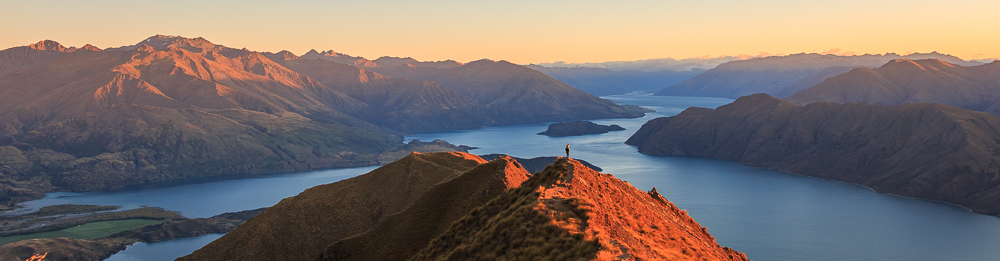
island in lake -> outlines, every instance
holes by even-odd
[[[573,122],[557,123],[551,124],[546,131],[538,133],[538,135],[544,135],[552,137],[558,137],[577,136],[591,134],[601,134],[613,131],[626,130],[618,125],[601,125],[588,121],[571,121]]]

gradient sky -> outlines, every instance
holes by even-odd
[[[825,51],[836,48],[857,53],[904,53],[937,51],[967,58],[1000,58],[1000,0],[926,1],[922,0],[758,1],[703,0],[665,1],[548,1],[544,0],[468,1],[218,1],[200,0],[130,1],[108,0],[82,1],[3,1],[0,18],[0,49],[30,44],[45,39],[55,40],[67,46],[80,46],[89,43],[102,48],[130,45],[156,34],[203,37],[217,44],[260,51],[288,50],[300,55],[311,49],[335,51],[372,59],[382,56],[414,57],[419,60],[437,60],[452,59],[464,62],[485,58],[525,64],[556,61],[590,62],[768,53],[781,54]]]

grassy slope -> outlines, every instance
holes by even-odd
[[[139,219],[127,219],[125,220],[120,220],[93,222],[61,230],[23,235],[4,237],[0,237],[0,245],[22,240],[42,238],[56,238],[60,237],[78,239],[96,239],[106,237],[119,232],[143,227],[164,222],[161,220]]]

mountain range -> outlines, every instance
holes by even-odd
[[[831,77],[809,88],[789,96],[785,100],[801,105],[816,102],[832,102],[839,103],[852,102],[876,103],[890,105],[925,102],[938,103],[1000,115],[1000,62],[974,66],[963,66],[935,59],[914,60],[904,59],[897,59],[877,68],[855,68],[846,73]]]
[[[964,66],[975,66],[983,63],[965,61],[954,56],[934,52],[902,55],[892,53],[881,55],[860,55],[846,56],[830,54],[803,53],[784,56],[774,56],[726,62],[699,75],[656,92],[655,95],[678,96],[693,96],[735,98],[756,93],[764,93],[783,98],[810,87],[829,77],[845,72],[849,69],[861,67],[874,68],[896,59],[937,59]]]
[[[204,39],[157,35],[134,45],[104,49],[88,45],[81,48],[67,48],[51,40],[0,51],[0,200],[8,207],[20,201],[41,197],[43,192],[104,190],[174,179],[226,175],[240,175],[381,164],[388,161],[379,155],[401,149],[403,133],[457,130],[499,125],[596,118],[638,117],[644,114],[640,108],[621,106],[582,92],[534,70],[504,62],[482,61],[463,65],[453,62],[418,62],[411,59],[385,57],[371,61],[332,52],[309,52],[306,59],[287,53],[270,54],[221,46]],[[404,72],[413,79],[387,77],[367,70],[365,66],[386,72]],[[358,66],[338,64],[334,61],[349,61]]]
[[[347,180],[310,189],[297,196],[286,199],[219,239],[181,260],[424,260],[481,258],[491,260],[530,259],[579,260],[644,259],[675,260],[747,260],[744,254],[718,245],[709,233],[684,212],[654,191],[643,192],[612,176],[591,170],[577,161],[561,158],[535,174],[530,174],[513,158],[500,156],[488,162],[476,156],[463,153],[434,153],[430,154],[413,154],[361,176]]]
[[[739,98],[730,104],[714,109],[692,107],[675,116],[658,118],[645,123],[626,143],[637,146],[640,153],[655,155],[712,157],[738,162],[746,165],[835,180],[861,184],[880,192],[947,202],[969,208],[976,212],[991,215],[1000,215],[1000,132],[1000,118],[990,114],[934,103],[910,103],[894,106],[877,104],[816,102],[801,106],[763,94],[757,94]]]
[[[633,92],[655,92],[669,86],[691,78],[704,72],[704,69],[697,68],[683,71],[661,70],[652,71],[630,70],[615,70],[600,68],[574,67],[570,68],[562,67],[546,67],[534,64],[526,66],[587,92],[599,96],[623,94]]]

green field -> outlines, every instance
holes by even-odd
[[[63,237],[78,239],[94,239],[106,237],[119,232],[143,227],[164,222],[161,220],[137,219],[129,219],[125,220],[103,221],[89,223],[61,230],[23,235],[4,237],[0,237],[0,245],[27,239]]]

